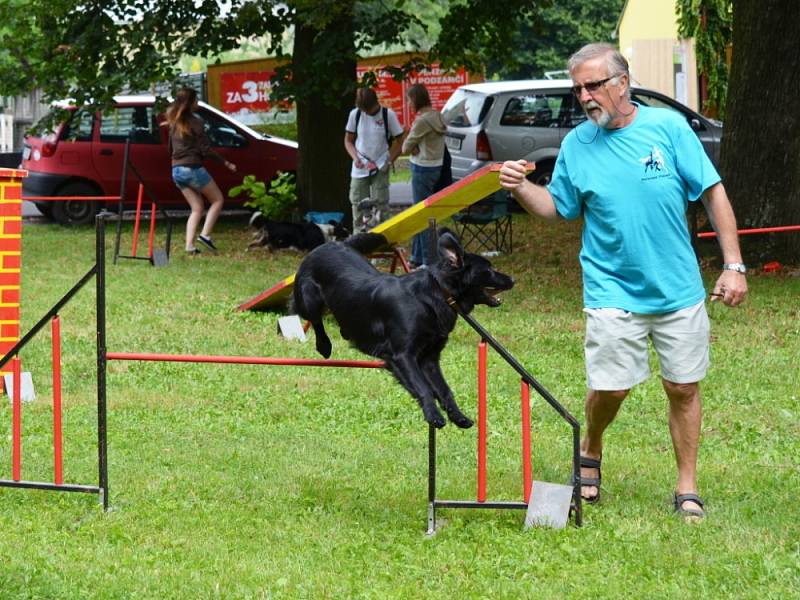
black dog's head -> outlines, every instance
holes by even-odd
[[[435,276],[456,301],[461,309],[468,313],[479,303],[492,307],[499,306],[503,301],[496,295],[515,286],[513,278],[494,269],[490,261],[479,255],[465,252],[458,239],[449,229],[440,229],[438,243],[439,261],[435,267]]]

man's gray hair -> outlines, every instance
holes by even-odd
[[[570,57],[568,61],[568,69],[571,74],[581,65],[588,61],[601,57],[605,57],[607,65],[607,75],[616,77],[623,74],[628,77],[628,84],[626,92],[630,97],[630,79],[629,66],[628,62],[615,46],[605,43],[593,43],[585,45],[581,48]]]

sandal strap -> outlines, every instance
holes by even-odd
[[[600,487],[601,483],[601,478],[596,478],[580,477],[581,481],[580,485],[590,487]]]
[[[674,496],[674,503],[676,510],[682,510],[682,506],[684,502],[688,501],[692,501],[698,504],[702,508],[704,508],[704,502],[698,495],[694,493],[679,494],[675,493]],[[688,513],[693,511],[687,510]]]
[[[590,468],[601,468],[601,459],[596,459],[584,456],[580,456],[579,461],[581,467]]]

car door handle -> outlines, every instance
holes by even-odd
[[[113,155],[113,150],[109,149],[101,149],[99,153],[101,155],[105,156],[109,156]]]

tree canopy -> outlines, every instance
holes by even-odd
[[[521,24],[531,22],[540,6],[548,6],[551,0],[537,2],[510,0],[499,15],[494,2],[483,0],[440,2],[421,0],[300,0],[284,1],[212,0],[103,0],[88,2],[73,0],[0,0],[0,81],[6,96],[41,88],[49,101],[68,96],[80,101],[106,102],[122,89],[148,89],[153,83],[176,80],[178,60],[182,55],[212,56],[235,48],[254,36],[267,40],[266,49],[272,56],[291,58],[284,46],[285,32],[305,28],[325,36],[326,42],[310,57],[313,71],[323,71],[328,62],[370,54],[375,48],[400,45],[412,51],[424,51],[447,66],[462,65],[479,72],[488,59],[503,64],[515,60],[511,48]],[[279,95],[295,99],[320,90],[292,84],[292,71],[308,66],[291,63],[283,73]],[[433,26],[423,18],[436,18]]]
[[[340,143],[347,111],[352,107],[356,82],[355,66],[357,58],[375,48],[399,44],[413,51],[429,51],[429,60],[439,60],[444,67],[462,65],[479,72],[487,60],[503,64],[514,61],[513,43],[521,24],[534,20],[540,7],[550,5],[552,0],[506,0],[501,11],[493,0],[452,0],[443,14],[438,2],[422,0],[293,0],[287,1],[211,0],[0,0],[0,85],[7,96],[40,88],[46,101],[71,97],[78,103],[108,104],[122,90],[147,90],[153,83],[176,81],[178,58],[183,55],[209,56],[237,47],[242,41],[261,35],[274,56],[288,59],[279,69],[273,90],[276,99],[295,100],[298,111],[298,139],[300,146],[298,173],[299,192],[305,208],[325,209],[340,208],[346,203],[349,160]],[[420,15],[441,14],[435,39]],[[294,46],[288,53],[284,48],[285,32],[294,31]],[[410,61],[396,76],[400,77],[420,62]]]
[[[538,20],[523,23],[521,28],[513,34],[514,53],[515,59],[513,63],[489,63],[489,73],[502,79],[518,79],[541,78],[549,71],[566,70],[566,59],[574,52],[585,44],[595,42],[613,42],[612,37],[625,0],[561,0],[546,7],[541,7]]]
[[[707,80],[707,96],[703,109],[724,119],[729,75],[727,52],[730,48],[732,40],[733,4],[732,0],[677,0],[679,34],[684,38],[694,38],[698,70]]]

